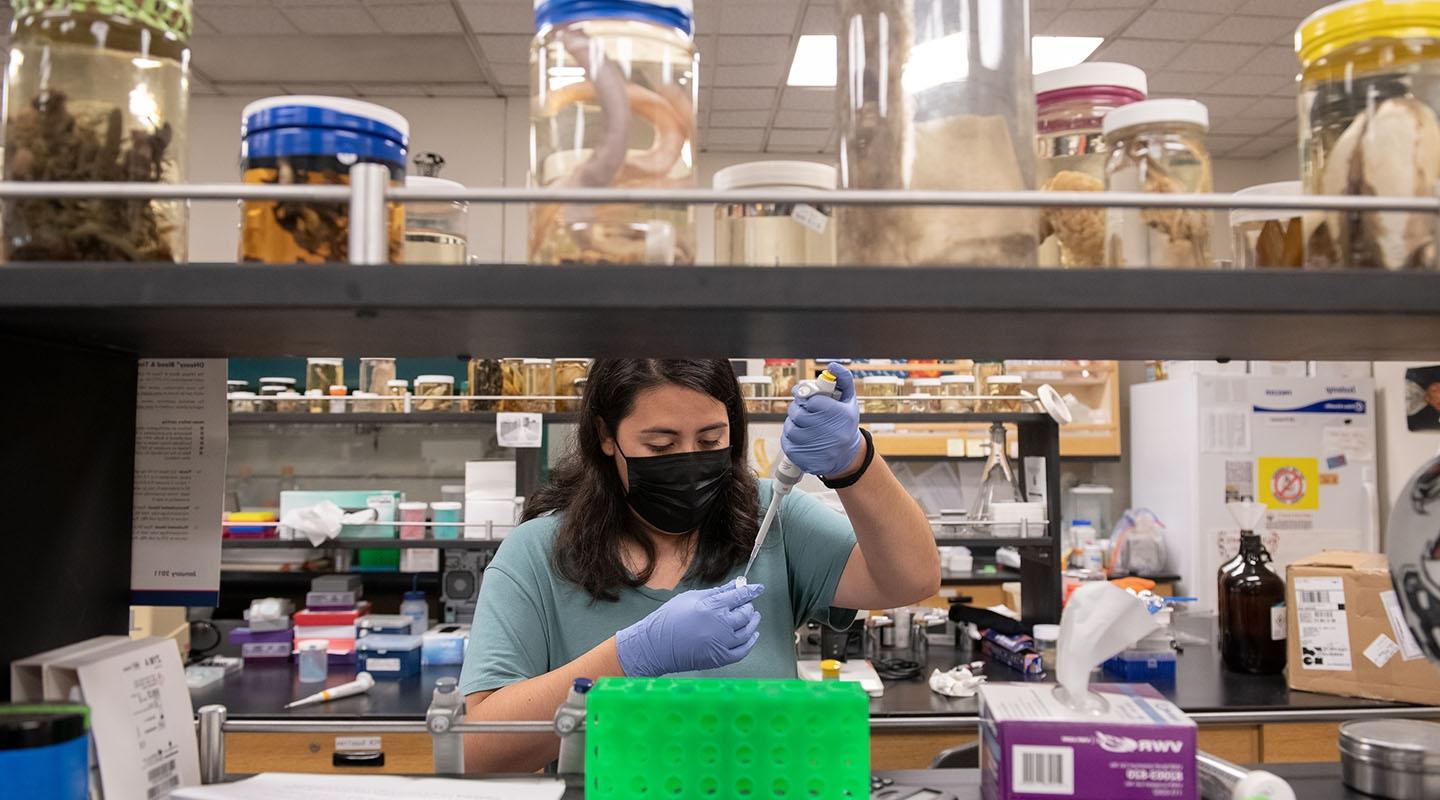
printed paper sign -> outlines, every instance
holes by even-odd
[[[1346,611],[1343,578],[1306,577],[1295,579],[1295,610],[1300,647],[1302,668],[1311,670],[1348,671],[1353,667],[1348,631],[1348,617]]]
[[[1392,590],[1380,593],[1381,600],[1396,640],[1399,645],[1405,661],[1423,658],[1424,654],[1406,622],[1403,612],[1399,604],[1396,593]]]
[[[1255,496],[1254,462],[1248,460],[1226,460],[1224,464],[1225,488],[1225,502],[1235,502],[1245,500],[1252,500]]]
[[[132,524],[131,601],[132,605],[213,606],[218,604],[228,422],[226,387],[228,363],[225,359],[142,359],[139,363]]]
[[[1373,429],[1356,425],[1335,425],[1325,427],[1322,432],[1322,449],[1325,454],[1341,454],[1348,463],[1368,463],[1374,461],[1375,443]]]
[[[1396,655],[1400,653],[1400,649],[1398,645],[1382,632],[1362,653],[1378,668],[1382,668]]]
[[[499,446],[515,448],[540,448],[543,440],[543,419],[540,413],[501,412],[496,415],[497,439]]]
[[[1225,453],[1242,454],[1251,452],[1250,415],[1246,409],[1206,409],[1201,414],[1201,453]]]
[[[1258,459],[1259,489],[1259,500],[1273,510],[1295,510],[1312,511],[1319,509],[1319,490],[1320,484],[1318,460],[1314,458],[1262,457]]]

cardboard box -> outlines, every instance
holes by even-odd
[[[1089,689],[1104,699],[1104,708],[1096,713],[1071,709],[1056,696],[1056,684],[1016,683],[989,683],[980,688],[982,796],[988,800],[1163,800],[1197,797],[1196,751],[1197,725],[1152,687],[1144,684],[1092,684]]]
[[[1406,626],[1383,554],[1342,551],[1327,551],[1290,564],[1287,574],[1288,643],[1287,668],[1290,689],[1420,704],[1440,704],[1440,670],[1426,659]]]
[[[81,657],[92,651],[128,642],[128,637],[118,635],[96,637],[13,661],[10,666],[11,690],[11,701],[16,704],[29,703],[38,703],[45,699],[43,688],[43,670],[46,665],[61,660]]]

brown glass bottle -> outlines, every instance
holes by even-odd
[[[1285,583],[1269,566],[1272,559],[1257,534],[1246,531],[1241,534],[1240,553],[1220,567],[1218,578],[1220,648],[1224,662],[1231,670],[1255,674],[1276,674],[1284,669],[1286,661],[1285,623],[1282,609],[1285,598]]]

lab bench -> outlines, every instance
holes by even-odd
[[[418,678],[380,682],[366,695],[290,710],[282,709],[286,702],[320,690],[320,684],[299,684],[291,666],[251,666],[217,684],[192,692],[193,705],[223,704],[237,729],[226,735],[226,771],[233,774],[266,771],[425,773],[433,769],[429,734],[383,731],[386,723],[414,723],[423,720],[437,678],[458,676],[460,667],[426,667]],[[1342,721],[1366,716],[1440,718],[1440,709],[1288,690],[1283,676],[1242,675],[1223,670],[1214,647],[1188,647],[1178,658],[1176,682],[1156,687],[1200,723],[1200,749],[1237,763],[1337,762],[1337,728]],[[949,648],[932,647],[920,680],[887,682],[884,696],[870,700],[872,769],[922,769],[941,750],[976,740],[978,710],[976,699],[949,699],[931,692],[925,679],[933,669],[950,669],[956,662]],[[334,722],[341,728],[364,722],[367,732],[245,732],[245,723],[287,722]],[[347,750],[383,751],[384,766],[345,756]],[[986,671],[992,681],[1021,680],[1020,674],[994,664]],[[332,686],[352,680],[353,669],[332,668],[326,684]],[[381,739],[377,748],[353,740],[366,737]]]

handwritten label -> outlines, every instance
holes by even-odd
[[[808,204],[796,204],[791,214],[791,218],[799,224],[822,236],[828,227],[829,217],[822,211]]]

